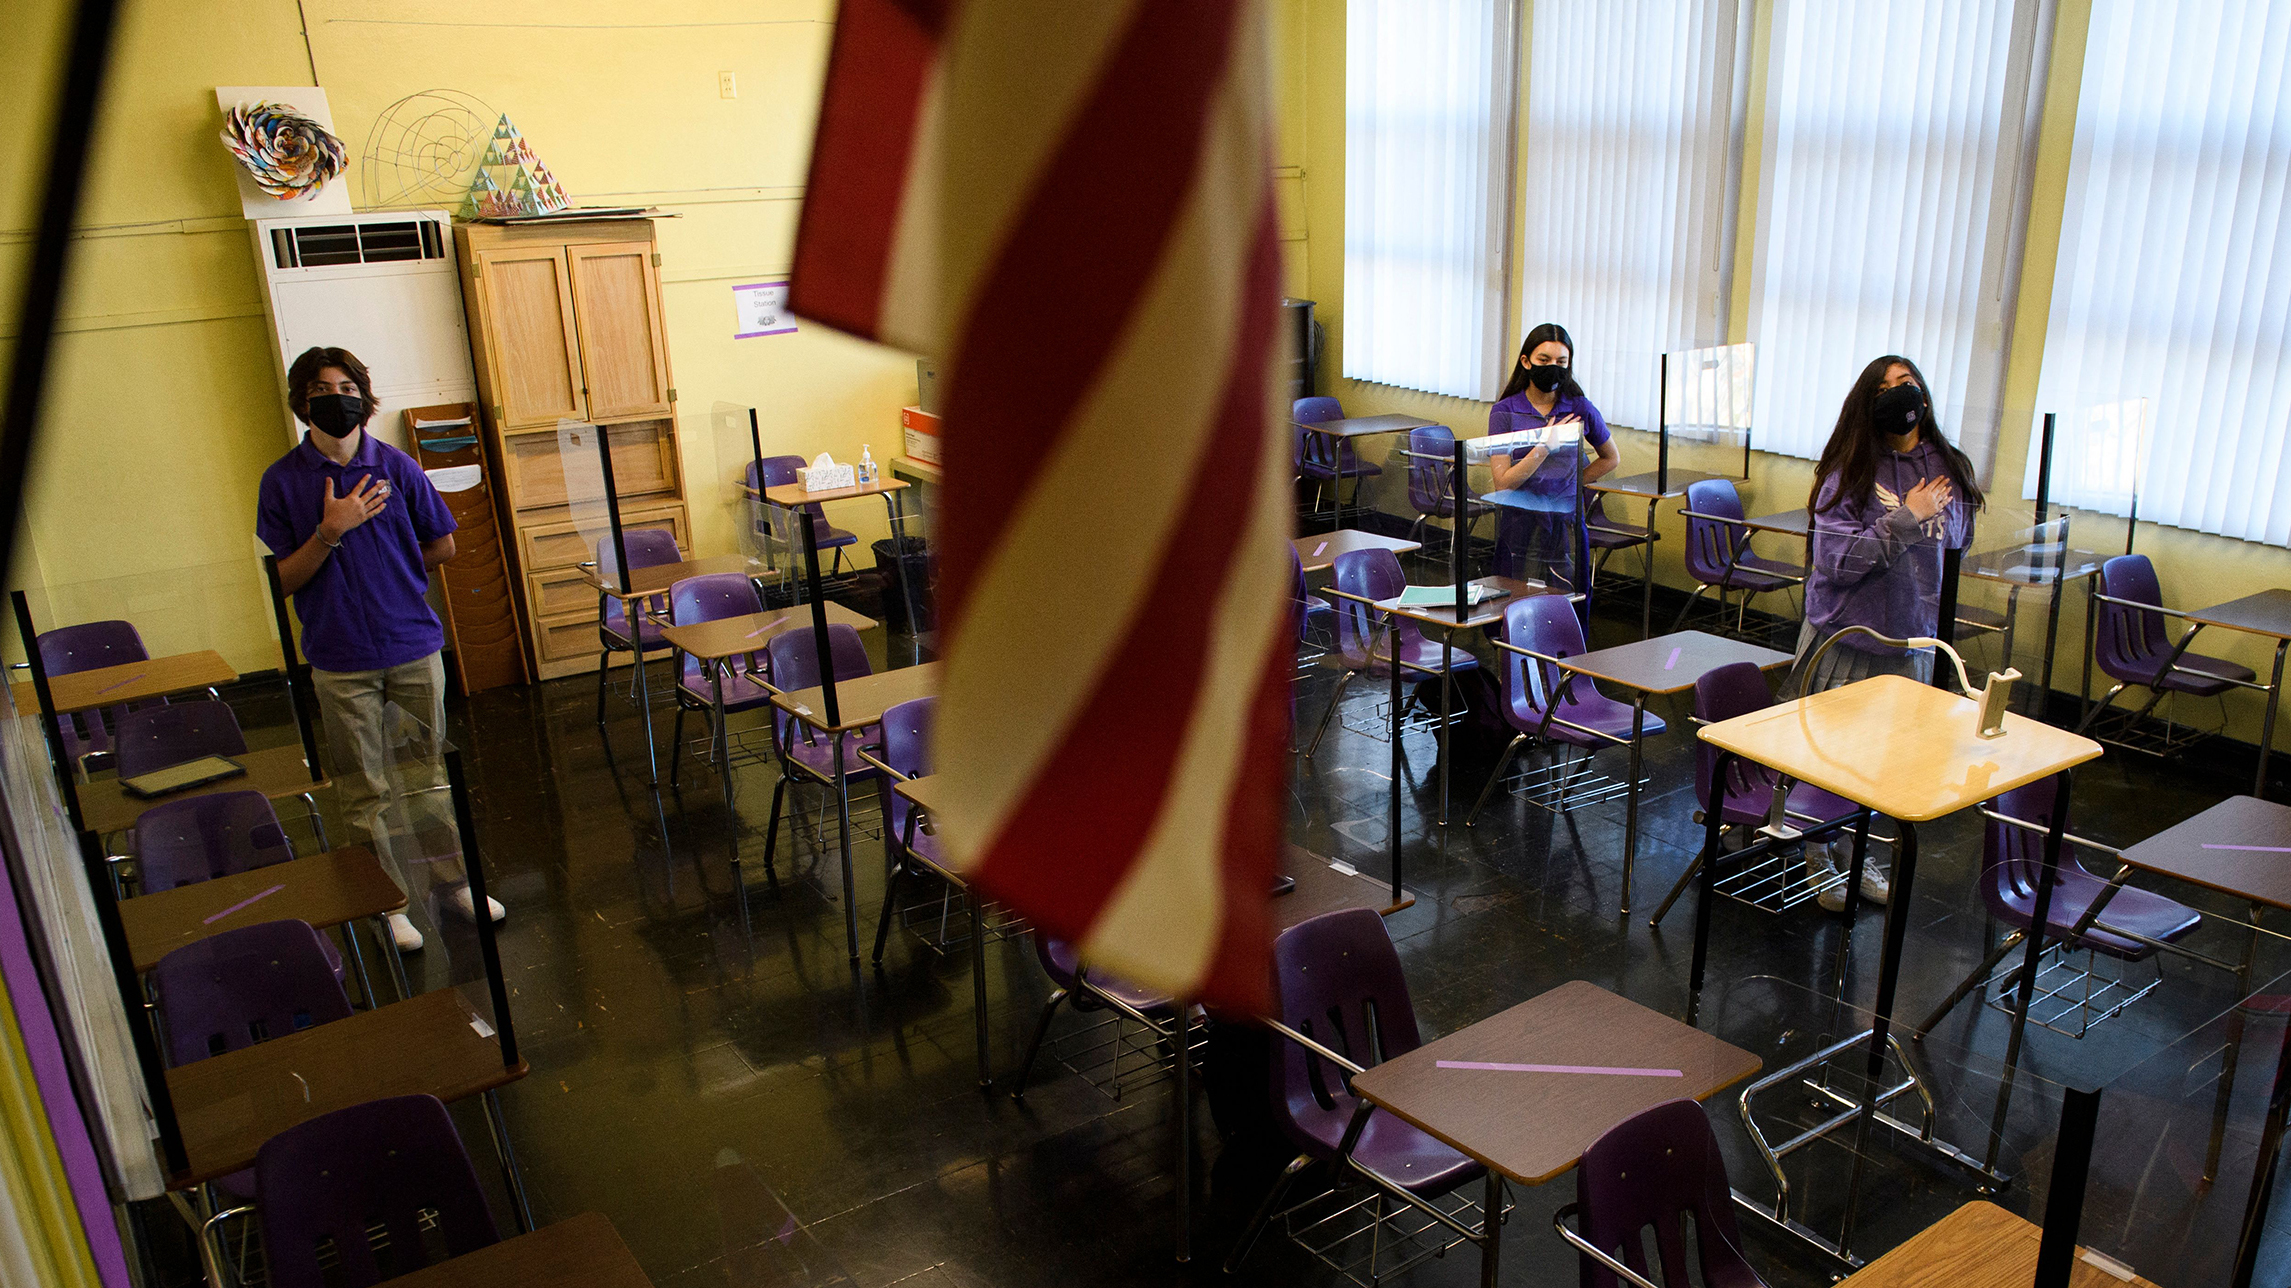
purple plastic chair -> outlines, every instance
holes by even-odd
[[[1300,428],[1296,432],[1298,436],[1298,472],[1315,483],[1316,496],[1324,486],[1334,492],[1344,480],[1380,476],[1380,465],[1360,460],[1349,442],[1332,438]],[[1310,424],[1343,419],[1345,414],[1339,401],[1332,397],[1316,396],[1295,400],[1292,410],[1292,421]]]
[[[130,778],[208,755],[237,756],[247,753],[247,745],[235,715],[227,703],[213,699],[141,708],[120,718],[116,732],[116,768],[120,778]]]
[[[434,1239],[447,1257],[459,1257],[500,1241],[470,1157],[442,1102],[428,1095],[387,1098],[339,1110],[277,1133],[259,1149],[255,1170],[258,1212],[271,1288],[362,1288],[430,1264],[428,1244]],[[386,1232],[382,1248],[375,1248],[368,1232],[378,1225]],[[321,1247],[331,1245],[333,1268],[321,1271]]]
[[[1642,552],[1642,578],[1651,577],[1651,562],[1654,543],[1660,539],[1660,534],[1650,527],[1622,522],[1611,517],[1606,510],[1606,494],[1586,488],[1583,501],[1584,527],[1588,546],[1598,557],[1592,571],[1593,582],[1602,573],[1608,559],[1618,550],[1639,546]]]
[[[2065,835],[2043,935],[2045,946],[2060,945],[2064,951],[2090,950],[2125,962],[2149,960],[2159,951],[2155,942],[2174,943],[2194,932],[2201,923],[2200,913],[2161,895],[2127,885],[2107,901],[2096,924],[2079,937],[2072,932],[2107,887],[2108,881],[2086,868]],[[2043,869],[2044,833],[1990,818],[1985,824],[1982,868],[1977,878],[1979,893],[1991,919],[2013,929],[1914,1032],[1927,1034],[1965,997],[1987,979],[2009,952],[2025,941],[2034,923],[2036,902]],[[2047,776],[1986,803],[1984,809],[2042,828],[2052,825],[2057,792],[2056,779]]]
[[[156,804],[137,817],[132,829],[141,892],[155,893],[287,862],[297,856],[268,799],[258,791],[234,791],[199,796]],[[337,981],[346,978],[343,958],[330,937],[320,933],[319,942]]]
[[[2209,698],[2256,678],[2254,670],[2220,658],[2184,652],[2167,672],[2164,665],[2174,646],[2165,622],[2160,586],[2148,556],[2133,554],[2113,557],[2103,562],[2097,587],[2098,611],[2093,640],[2093,659],[2116,684],[2086,715],[2078,731],[2091,724],[2127,686],[2139,685],[2152,691],[2149,699],[2134,718],[2145,717],[2169,692]]]
[[[149,975],[166,1036],[170,1065],[179,1066],[350,1016],[349,999],[328,963],[321,935],[304,921],[281,920],[239,928],[181,947],[163,957]]]
[[[902,780],[930,774],[929,741],[934,721],[936,697],[922,697],[889,707],[880,726],[881,744],[875,757],[891,767]],[[901,866],[913,857],[938,872],[946,873],[936,838],[916,825],[913,816],[919,812],[906,798],[893,791],[893,780],[886,776],[878,778],[881,807],[886,823],[884,838],[894,882]],[[883,939],[879,933],[875,958],[880,961]],[[885,898],[885,916],[887,925],[891,899]]]
[[[1304,756],[1312,758],[1351,680],[1360,675],[1389,679],[1392,660],[1397,657],[1404,676],[1437,677],[1445,670],[1454,675],[1478,668],[1478,659],[1461,646],[1445,651],[1439,641],[1427,639],[1414,622],[1393,618],[1387,631],[1385,615],[1361,600],[1380,601],[1398,597],[1406,588],[1406,579],[1395,554],[1386,548],[1349,551],[1337,557],[1333,566],[1335,590],[1352,598],[1339,599],[1336,605],[1339,653],[1345,670]]]
[[[1411,1052],[1422,1044],[1404,974],[1382,919],[1374,910],[1355,908],[1315,916],[1280,933],[1273,946],[1280,1048],[1269,1063],[1272,1119],[1299,1154],[1289,1163],[1229,1254],[1224,1270],[1235,1273],[1299,1173],[1316,1162],[1363,1178],[1393,1199],[1416,1206],[1485,1175],[1481,1165],[1393,1115],[1372,1113],[1350,1090],[1350,1078],[1372,1064]],[[1349,1150],[1344,1145],[1357,1115],[1368,1114]]]
[[[672,735],[671,784],[678,783],[683,748],[682,726],[687,710],[707,713],[713,727],[716,678],[711,675],[712,667],[719,668],[726,715],[765,706],[770,698],[768,661],[761,649],[753,653],[712,664],[680,651],[675,654],[677,714]],[[676,623],[689,625],[763,612],[762,600],[750,578],[740,573],[721,573],[681,579],[670,588],[671,616]],[[714,728],[711,735],[721,740],[727,736],[722,728]]]
[[[857,539],[853,533],[831,526],[820,503],[808,503],[800,508],[810,518],[816,549],[822,552],[835,551],[829,576],[840,572],[844,548],[854,545]],[[802,456],[786,455],[765,458],[748,466],[747,474],[750,484],[759,493],[767,488],[798,483],[797,471],[810,463]],[[801,556],[801,529],[795,525],[794,511],[772,505],[768,513],[776,539],[784,545],[791,555]]]
[[[1149,1027],[1163,1043],[1176,1040],[1179,1005],[1173,998],[1085,968],[1074,945],[1038,931],[1033,934],[1038,961],[1055,986],[1042,1011],[1026,1056],[1017,1071],[1012,1093],[1014,1099],[1021,1099],[1058,1007],[1070,999],[1076,1012],[1113,1010],[1129,1021]],[[1187,1008],[1186,1029],[1190,1041],[1194,1008]]]
[[[766,837],[765,862],[769,873],[772,869],[778,825],[790,785],[805,779],[834,791],[837,743],[777,706],[772,711],[774,743],[783,770],[775,784]],[[781,692],[794,692],[822,685],[814,630],[799,627],[776,636],[767,645],[768,669],[772,685]],[[855,627],[841,623],[828,626],[829,645],[838,683],[873,673],[862,641]],[[842,750],[845,783],[849,785],[877,779],[881,775],[860,757],[861,748],[876,741],[879,725],[844,731]]]
[[[148,653],[132,623],[122,620],[104,620],[57,628],[36,637],[44,669],[51,678],[77,672],[148,660]],[[87,710],[57,717],[68,759],[76,766],[87,756],[111,751],[116,723],[132,708],[122,704],[110,708]]]
[[[1300,554],[1292,543],[1293,581],[1293,598],[1297,614],[1298,642],[1303,645],[1315,644],[1328,638],[1328,624],[1333,617],[1334,609],[1324,600],[1311,594]]]
[[[1711,669],[1696,679],[1693,713],[1698,723],[1715,723],[1764,709],[1776,703],[1764,672],[1749,662],[1735,662]],[[1757,828],[1767,823],[1779,774],[1737,756],[1730,764],[1722,826]],[[1784,803],[1787,821],[1803,829],[1859,813],[1859,805],[1808,783],[1794,783]],[[1709,810],[1711,785],[1719,753],[1712,744],[1696,738],[1694,783],[1699,821]],[[1658,923],[1701,871],[1700,855],[1688,866],[1652,918]]]
[[[1745,513],[1731,480],[1705,479],[1688,484],[1685,511],[1687,523],[1684,552],[1686,569],[1699,583],[1672,626],[1676,630],[1706,590],[1717,590],[1721,626],[1729,594],[1737,590],[1743,592],[1735,631],[1740,632],[1749,604],[1756,595],[1803,584],[1805,569],[1751,553],[1749,529],[1741,523]]]
[[[1419,512],[1408,537],[1415,541],[1431,518],[1457,519],[1453,483],[1454,432],[1446,426],[1426,426],[1411,431],[1408,444],[1408,491],[1411,505]],[[1475,499],[1466,499],[1465,519],[1457,528],[1465,534],[1496,507]]]
[[[1662,1284],[1680,1288],[1696,1282],[1711,1288],[1766,1288],[1745,1259],[1723,1158],[1702,1106],[1687,1098],[1656,1105],[1613,1127],[1586,1151],[1579,1164],[1577,1200],[1557,1212],[1553,1221],[1561,1236],[1580,1251],[1581,1288],[1616,1288],[1624,1282],[1611,1267],[1618,1261],[1640,1279],[1655,1281],[1645,1250],[1645,1231],[1652,1228]],[[1692,1215],[1698,1275],[1691,1279],[1682,1218]],[[1566,1225],[1570,1215],[1581,1215],[1580,1235]]]
[[[624,600],[600,593],[600,641],[603,653],[598,666],[597,723],[604,725],[607,681],[611,653],[632,649]],[[624,531],[623,538],[631,571],[681,562],[682,556],[670,531],[658,528],[642,528]],[[598,543],[595,564],[600,581],[613,582],[618,576],[618,562],[610,536]],[[644,653],[651,653],[670,646],[661,635],[660,624],[640,614],[636,630]],[[642,613],[656,612],[669,606],[667,596],[652,596],[642,601]]]
[[[1580,621],[1565,595],[1540,595],[1511,601],[1504,611],[1504,638],[1500,643],[1502,704],[1499,710],[1515,731],[1466,820],[1469,827],[1496,788],[1511,760],[1534,737],[1591,753],[1607,746],[1630,744],[1634,707],[1605,696],[1588,675],[1567,676],[1553,660],[1588,652]],[[1641,721],[1642,736],[1655,736],[1667,731],[1661,716],[1648,712]]]

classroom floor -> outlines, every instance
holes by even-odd
[[[1024,938],[988,950],[995,1092],[976,1087],[967,956],[940,957],[899,931],[880,971],[847,963],[831,824],[824,850],[800,821],[783,832],[778,898],[755,870],[745,927],[729,887],[724,806],[711,766],[686,761],[682,788],[646,789],[641,731],[624,691],[611,703],[610,756],[595,727],[592,679],[486,692],[453,709],[495,892],[511,909],[500,940],[529,1077],[503,1093],[508,1121],[540,1221],[606,1212],[659,1286],[1097,1285],[1214,1282],[1231,1239],[1286,1158],[1276,1150],[1226,1143],[1200,1102],[1192,1264],[1172,1263],[1176,1186],[1167,1084],[1110,1097],[1045,1055],[1023,1104],[1007,1088],[1049,988]],[[1655,932],[1645,922],[1696,844],[1685,711],[1657,706],[1674,730],[1650,742],[1634,914],[1617,916],[1623,802],[1553,812],[1499,795],[1474,828],[1427,826],[1437,748],[1428,733],[1405,737],[1406,882],[1418,903],[1389,919],[1427,1039],[1572,979],[1587,979],[1669,1014],[1683,1014],[1692,896]],[[2159,990],[2080,1042],[2032,1029],[2026,1063],[2036,1077],[2110,1080],[2085,1227],[2166,1288],[2224,1282],[2279,1025],[2253,1021],[2218,1187],[2198,1181],[2219,1033],[2231,990],[2218,974],[2175,962]],[[1776,1066],[1857,1025],[1826,1003],[1843,923],[1809,905],[1779,914],[1719,903],[1704,1024]],[[1382,874],[1389,746],[1373,728],[1383,688],[1356,683],[1318,758],[1296,761],[1291,838]],[[1961,817],[1925,829],[1899,1011],[1920,1016],[1977,961],[1984,919],[1972,890],[1980,833]],[[2076,831],[2125,845],[2241,789],[2233,780],[2113,751],[2077,782]],[[1977,1194],[1965,1176],[1880,1140],[1869,1145],[1856,1245],[1874,1255]],[[1944,1135],[1979,1153],[2006,1019],[1968,1000],[1929,1043]],[[1575,1187],[1567,1180],[1514,1192],[1501,1278],[1511,1284],[1574,1284],[1575,1264],[1548,1224]],[[2004,1164],[2020,1177],[1997,1201],[2039,1216],[2058,1099],[2032,1080],[2008,1121]],[[1808,1223],[1835,1234],[1849,1155],[1824,1143],[1789,1160]],[[1805,1249],[1746,1225],[1749,1256],[1775,1286],[1829,1283],[1828,1267]],[[1232,1283],[1321,1284],[1336,1277],[1270,1232]],[[1772,1194],[1729,1091],[1709,1103],[1737,1188]],[[751,763],[738,772],[738,821],[755,856],[772,793],[769,768]],[[1882,921],[1865,910],[1850,941],[1849,1000],[1870,998]],[[883,886],[879,841],[856,845],[862,934],[871,933]],[[1475,1283],[1478,1257],[1468,1246],[1411,1272],[1410,1285]],[[1636,595],[1594,620],[1595,645],[1637,637]],[[1336,674],[1324,666],[1304,682],[1301,720],[1317,719]],[[2233,957],[2241,939],[2217,924],[2198,932],[2198,946]],[[2255,988],[2291,968],[2291,952],[2269,941]],[[2259,1282],[2283,1282],[2280,1237]],[[1458,782],[1459,821],[1485,770]],[[1067,1012],[1052,1033],[1069,1035],[1093,1020]],[[2232,921],[2235,908],[2172,892]],[[672,712],[654,712],[665,755]]]

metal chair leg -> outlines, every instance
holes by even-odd
[[[678,701],[672,736],[672,752],[670,782],[672,787],[678,785],[681,757],[684,747],[681,731],[686,712],[682,699]]]
[[[1702,867],[1702,860],[1699,853],[1689,864],[1672,889],[1660,903],[1649,919],[1650,928],[1658,927],[1672,906],[1695,881]]]
[[[2114,698],[2127,687],[2127,683],[2119,683],[2112,688],[2097,702],[2092,705],[2074,731],[2081,736],[2087,727],[2104,711],[2109,708]]]
[[[1945,1000],[1912,1029],[1909,1035],[1913,1041],[1922,1041],[1958,1004],[1986,979],[2007,954],[2026,939],[2026,931],[2017,929],[2005,937],[1971,973],[1967,975]]]
[[[871,959],[874,966],[880,968],[885,950],[887,938],[896,905],[896,897],[900,877],[904,874],[906,865],[901,862],[894,862],[887,876],[886,887]]]
[[[1304,752],[1304,759],[1311,760],[1315,754],[1330,721],[1339,706],[1346,687],[1358,672],[1347,670],[1341,677],[1324,714],[1317,726],[1315,734]]]
[[[1013,1100],[1022,1100],[1026,1085],[1057,1008],[1068,996],[1068,990],[1061,988],[1053,991],[1043,1010],[1025,1059],[1018,1068],[1012,1092]]]
[[[597,671],[598,676],[597,695],[596,724],[602,730],[606,724],[607,673],[611,651],[610,646],[601,649]]]
[[[1698,583],[1696,588],[1673,622],[1670,632],[1675,633],[1680,629],[1695,604],[1706,590],[1711,588],[1708,583]]]
[[[1313,1161],[1311,1156],[1300,1154],[1287,1165],[1251,1218],[1223,1264],[1222,1271],[1228,1275],[1236,1273],[1262,1231],[1279,1209],[1279,1204],[1298,1175]]]
[[[763,858],[768,874],[775,872],[773,861],[783,802],[788,786],[788,780],[784,772],[776,781],[773,799],[766,831],[766,843]],[[771,880],[776,891],[776,875]]]
[[[1527,740],[1527,736],[1523,733],[1514,736],[1500,757],[1485,786],[1466,817],[1465,826],[1470,827],[1475,825],[1477,816],[1501,781],[1505,770],[1517,752]]]

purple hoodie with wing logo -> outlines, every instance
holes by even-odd
[[[1974,533],[1974,514],[1960,494],[1942,511],[1921,524],[1900,500],[1926,479],[1949,477],[1940,448],[1925,436],[1909,451],[1879,453],[1872,497],[1828,507],[1840,484],[1835,474],[1826,479],[1816,501],[1811,548],[1812,570],[1805,593],[1806,619],[1824,637],[1850,625],[1863,625],[1895,638],[1931,635],[1936,631],[1943,550],[1967,548]],[[1902,653],[1856,634],[1840,641],[1840,646],[1878,654]]]

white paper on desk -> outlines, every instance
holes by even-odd
[[[465,416],[432,420],[409,417],[410,422],[415,429],[463,428],[471,425],[471,419]]]
[[[452,493],[468,490],[477,486],[482,480],[482,470],[480,466],[473,464],[463,466],[435,468],[424,471],[440,493]]]

